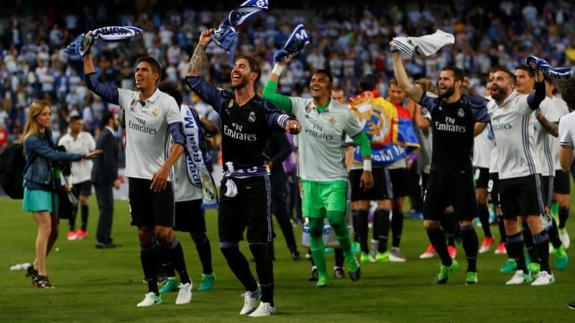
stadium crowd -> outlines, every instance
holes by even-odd
[[[567,46],[575,41],[575,5],[568,1],[548,1],[543,4],[521,3],[511,1],[491,2],[479,7],[463,1],[452,1],[448,4],[409,1],[392,4],[370,4],[353,8],[339,7],[335,4],[304,4],[309,10],[276,9],[258,16],[241,33],[238,54],[249,53],[259,59],[262,70],[262,87],[272,67],[272,55],[285,41],[296,23],[304,23],[315,44],[292,63],[280,83],[281,93],[308,96],[306,82],[313,71],[324,68],[329,70],[350,95],[357,92],[356,85],[361,75],[374,74],[380,79],[380,93],[387,93],[387,84],[393,73],[391,61],[386,54],[387,41],[397,35],[413,35],[430,33],[438,28],[456,35],[456,47],[425,60],[416,57],[406,63],[406,70],[414,79],[435,74],[443,67],[452,64],[464,69],[469,76],[471,88],[482,95],[489,67],[499,65],[514,68],[523,57],[532,54],[547,58],[552,65],[567,65],[575,59],[575,50]],[[138,9],[138,2],[120,1],[128,10],[115,10],[104,2],[60,11],[54,4],[16,6],[0,16],[0,148],[19,139],[32,98],[41,98],[53,103],[57,112],[52,125],[53,134],[57,138],[64,134],[69,115],[81,115],[86,131],[95,132],[101,113],[108,107],[106,103],[88,91],[83,80],[80,60],[68,57],[60,51],[79,33],[104,25],[139,25],[145,32],[131,43],[98,43],[95,52],[99,52],[97,66],[103,81],[128,88],[132,81],[132,66],[138,56],[147,54],[157,59],[163,67],[164,77],[174,81],[182,80],[185,75],[189,58],[201,31],[218,24],[226,12],[187,8],[185,3],[176,3],[174,7],[154,6]],[[210,56],[208,79],[224,88],[229,86],[229,66],[225,52],[212,44],[207,51]],[[195,103],[199,100],[183,87],[186,102]],[[43,12],[42,19],[37,19],[37,12]]]

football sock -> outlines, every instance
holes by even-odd
[[[389,232],[390,228],[390,213],[391,213],[389,209],[379,208],[375,210],[374,219],[374,228],[377,232],[378,248],[378,253],[383,253],[387,251],[388,237]]]
[[[274,307],[273,292],[274,287],[273,284],[273,263],[268,249],[270,244],[264,243],[250,243],[249,247],[255,260],[256,266],[256,270],[259,280],[262,293],[261,300],[263,302],[271,303],[269,304]]]
[[[202,274],[208,275],[213,273],[211,251],[210,242],[207,234],[204,232],[198,235],[196,234],[190,234],[195,244],[200,260],[202,267]]]
[[[540,265],[541,271],[546,271],[551,274],[549,263],[549,236],[545,229],[543,231],[537,234],[533,234],[533,239],[534,247],[537,251],[537,253],[540,257]]]
[[[360,244],[361,251],[365,253],[369,252],[368,242],[368,210],[357,210],[352,212],[352,216],[354,228],[355,231]],[[374,227],[375,229],[375,224],[377,220],[374,218]]]
[[[564,229],[566,225],[566,222],[569,216],[569,208],[559,208],[558,215],[559,219],[559,223],[558,227],[561,229]]]
[[[484,204],[480,205],[478,205],[478,207],[479,217],[484,234],[485,237],[492,237],[492,234],[490,228],[489,218],[490,216],[488,207]]]
[[[327,211],[327,217],[329,222],[335,233],[336,237],[345,256],[353,256],[351,242],[348,229],[345,220],[345,213],[336,211]]]
[[[157,251],[155,243],[147,245],[140,245],[140,257],[141,263],[143,270],[145,279],[148,285],[148,292],[154,292],[157,296],[159,293],[157,283]]]
[[[515,259],[517,265],[517,269],[521,270],[525,273],[527,273],[527,269],[523,252],[523,248],[524,240],[523,236],[521,232],[513,235],[507,236],[506,248],[509,258]]]
[[[166,254],[166,256],[170,261],[174,268],[177,272],[180,278],[181,283],[185,284],[191,282],[191,281],[187,272],[183,250],[180,243],[177,239],[173,239],[167,246],[163,246],[162,252]]]
[[[89,212],[89,208],[88,204],[81,204],[81,218],[82,222],[81,229],[84,231],[86,231],[87,227]]]
[[[220,247],[223,254],[230,268],[235,275],[240,281],[244,287],[245,291],[255,291],[258,287],[257,283],[250,270],[249,265],[247,260],[240,250],[237,242],[222,242]]]
[[[473,224],[465,226],[460,226],[462,237],[462,242],[465,252],[467,259],[468,265],[467,272],[477,272],[477,266],[476,268],[477,259],[479,244],[477,235],[475,230]]]
[[[392,242],[392,246],[395,247],[399,247],[401,239],[403,228],[404,220],[404,216],[403,212],[400,211],[402,210],[398,210],[393,212],[391,222]]]
[[[431,243],[435,249],[441,261],[444,266],[451,266],[452,262],[452,259],[449,254],[447,249],[447,245],[445,239],[445,234],[441,228],[432,228],[426,230],[429,239]]]
[[[323,219],[309,218],[310,251],[314,264],[317,268],[319,273],[326,275],[327,273],[326,267],[326,263],[324,251],[323,232]]]

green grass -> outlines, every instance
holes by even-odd
[[[463,267],[443,286],[435,286],[431,284],[439,265],[437,258],[430,260],[416,259],[428,243],[420,221],[406,220],[401,252],[409,259],[404,264],[362,265],[362,279],[358,282],[331,279],[328,289],[317,289],[306,279],[309,273],[309,263],[305,260],[295,262],[290,259],[280,233],[276,243],[275,276],[277,315],[270,319],[276,322],[375,322],[564,322],[573,321],[575,313],[567,308],[566,303],[575,300],[575,276],[572,263],[564,272],[555,272],[558,283],[553,286],[541,287],[519,286],[511,287],[503,285],[510,275],[498,273],[498,269],[506,257],[489,253],[479,257],[479,286],[464,286],[465,260],[460,246],[458,258]],[[184,306],[174,306],[176,292],[165,296],[163,305],[149,308],[135,308],[146,291],[140,266],[136,230],[130,226],[126,202],[117,202],[113,233],[115,241],[122,244],[121,249],[101,250],[94,248],[97,213],[93,197],[90,212],[89,237],[83,241],[66,241],[67,221],[60,224],[61,236],[48,260],[49,278],[56,288],[49,290],[34,289],[22,272],[9,272],[10,265],[33,260],[36,225],[30,214],[21,211],[20,202],[0,197],[2,243],[0,245],[0,322],[233,322],[251,319],[238,316],[242,303],[240,285],[228,268],[218,248],[215,211],[209,210],[207,220],[217,278],[215,290],[205,292],[194,292],[192,303]],[[194,245],[190,237],[178,234],[184,248],[189,272],[198,284],[201,272]],[[575,220],[571,219],[568,228],[575,235]],[[334,257],[328,253],[328,266],[332,266]],[[296,227],[296,235],[301,235],[301,227]],[[574,260],[574,247],[568,252]],[[492,227],[497,237],[497,227]],[[249,253],[244,245],[244,252]]]

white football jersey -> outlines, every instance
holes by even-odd
[[[90,133],[82,131],[74,138],[69,132],[59,139],[58,145],[64,146],[67,152],[72,153],[84,154],[94,150],[96,145],[94,139]],[[92,161],[88,159],[83,159],[71,163],[71,169],[70,184],[76,184],[91,180],[91,173],[93,165]]]
[[[159,170],[168,157],[170,137],[169,124],[184,121],[174,98],[169,95],[158,90],[144,102],[139,101],[138,92],[124,89],[118,89],[120,106],[125,111],[126,135],[126,177],[146,179],[151,180],[155,172]]]
[[[495,104],[495,108],[490,111],[492,127],[494,134],[494,145],[493,149],[496,153],[492,157],[494,168],[491,172],[497,171],[499,174],[499,179],[507,179],[527,176],[536,173],[535,159],[533,153],[535,151],[534,142],[529,139],[529,120],[533,112],[527,103],[528,94],[519,94],[514,90],[505,100],[501,105]]]

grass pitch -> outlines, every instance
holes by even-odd
[[[498,269],[507,257],[490,253],[479,255],[479,286],[464,286],[466,264],[462,246],[458,247],[458,259],[462,267],[445,286],[433,286],[432,281],[438,269],[439,259],[419,260],[418,256],[428,244],[421,222],[406,219],[401,251],[408,258],[406,263],[369,264],[362,266],[362,279],[358,282],[331,279],[329,288],[316,290],[313,283],[306,281],[310,266],[307,260],[294,261],[290,259],[279,229],[276,244],[275,278],[277,315],[271,318],[257,319],[242,317],[238,314],[243,302],[241,285],[232,274],[218,248],[216,212],[210,209],[206,215],[213,256],[214,268],[217,278],[215,289],[205,292],[194,292],[192,303],[187,305],[174,305],[176,293],[164,295],[164,304],[147,308],[136,308],[135,304],[142,299],[147,289],[142,280],[136,230],[129,225],[128,202],[116,201],[113,238],[123,246],[116,249],[102,250],[94,248],[97,217],[97,209],[93,196],[90,210],[89,237],[82,241],[66,241],[67,221],[60,223],[60,237],[53,252],[48,258],[48,271],[50,279],[56,288],[49,290],[34,289],[22,271],[10,272],[9,267],[14,264],[33,261],[36,228],[31,214],[21,211],[21,202],[1,197],[0,204],[2,241],[0,248],[0,322],[233,322],[254,320],[284,322],[575,322],[575,312],[568,309],[566,304],[575,300],[575,272],[573,263],[563,272],[555,272],[557,284],[545,287],[505,286],[505,282],[512,275],[499,273]],[[194,244],[190,237],[179,233],[178,237],[183,246],[189,271],[195,283],[199,283],[201,269]],[[568,230],[575,236],[575,221],[572,217],[568,224]],[[575,258],[575,246],[567,250],[573,262]],[[328,267],[333,266],[333,255],[328,254]],[[298,240],[301,234],[301,227],[294,227]],[[244,243],[242,247],[246,255],[250,255]],[[498,237],[497,227],[493,226],[492,231]]]

